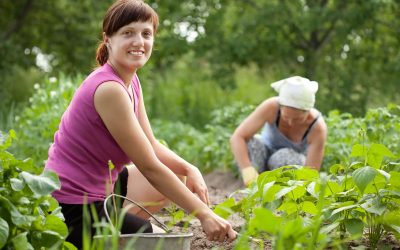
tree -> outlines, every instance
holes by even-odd
[[[255,63],[261,71],[273,72],[277,79],[297,74],[320,81],[319,104],[323,111],[335,108],[359,114],[364,112],[372,89],[378,90],[397,85],[399,71],[393,70],[399,66],[399,53],[396,49],[399,45],[399,32],[400,28],[398,19],[399,7],[398,1],[377,1],[373,0],[355,1],[329,0],[300,0],[294,1],[282,0],[254,0],[232,1],[220,0],[218,9],[211,10],[205,26],[205,33],[197,43],[198,56],[204,56],[215,65],[217,75],[226,75],[236,66],[243,66]],[[393,53],[382,53],[382,49],[386,50]],[[385,86],[381,85],[384,80]]]

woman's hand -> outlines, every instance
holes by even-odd
[[[222,218],[217,215],[210,210],[204,214],[203,215],[199,214],[198,217],[201,223],[203,229],[206,235],[208,240],[212,241],[216,241],[223,242],[226,238],[228,241],[232,241],[237,238],[237,234],[232,228],[232,227],[229,222]]]
[[[202,175],[198,168],[197,168],[193,166],[189,170],[187,174],[187,180],[186,185],[190,191],[196,194],[197,194],[201,201],[208,205],[210,204],[208,190]]]

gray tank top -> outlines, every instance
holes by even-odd
[[[261,134],[263,142],[268,148],[271,154],[282,148],[290,148],[294,150],[299,153],[306,154],[308,146],[307,140],[309,133],[313,127],[316,123],[320,116],[320,114],[315,118],[306,131],[301,141],[297,143],[290,140],[283,134],[281,132],[278,127],[280,118],[280,109],[278,109],[277,119],[273,124],[265,123]]]

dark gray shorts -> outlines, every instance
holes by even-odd
[[[260,135],[257,134],[247,143],[250,160],[252,162],[253,166],[257,168],[259,172],[263,172],[269,170],[273,170],[278,168],[282,166],[291,165],[305,165],[306,157],[304,154],[298,152],[293,149],[289,148],[283,148],[278,150],[274,152],[267,147],[262,140]]]

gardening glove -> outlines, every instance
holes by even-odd
[[[252,166],[250,166],[243,168],[241,171],[244,185],[247,186],[249,186],[252,182],[257,180],[258,175],[259,175],[257,170]]]

